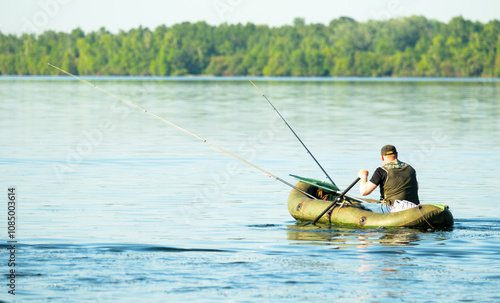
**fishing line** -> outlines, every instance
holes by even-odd
[[[264,173],[270,177],[287,185],[302,193],[312,199],[317,200],[315,197],[300,189],[288,182],[270,173],[255,165],[232,153],[205,139],[165,119],[135,104],[131,102],[126,100],[121,97],[106,90],[95,85],[94,84],[75,75],[49,63],[47,64],[61,72],[73,77],[80,81],[85,83],[125,103],[140,110],[165,123],[170,125],[187,134],[203,142],[208,144],[217,149],[247,164]]]
[[[287,122],[281,114],[276,108],[262,91],[250,80],[249,80],[252,85],[258,90],[267,101],[277,113],[284,122],[286,125],[292,132],[306,150],[323,172],[333,185],[337,187],[334,182],[330,177],[323,167],[320,164],[310,151],[299,137],[292,128]]]

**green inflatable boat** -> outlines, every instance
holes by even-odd
[[[318,221],[319,222],[340,226],[351,226],[363,228],[396,227],[406,227],[443,228],[453,226],[454,220],[448,206],[435,204],[421,204],[416,207],[397,212],[385,213],[374,212],[363,206],[364,202],[372,203],[377,201],[371,200],[359,199],[346,195],[341,203],[337,204],[329,211],[322,216]],[[340,192],[336,185],[317,180],[304,178],[291,175],[300,181],[295,187],[317,198],[317,200],[308,197],[298,190],[293,189],[288,198],[288,209],[291,215],[298,221],[313,221],[339,196]]]

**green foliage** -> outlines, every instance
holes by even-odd
[[[250,24],[224,24],[213,26],[203,22],[177,24],[171,27],[159,26],[153,31],[143,27],[113,34],[102,28],[95,32],[85,33],[78,28],[68,33],[47,31],[40,35],[26,34],[19,36],[0,34],[0,75],[43,75],[58,74],[57,70],[47,67],[48,62],[58,65],[72,73],[80,75],[135,75],[174,76],[178,75],[255,76],[367,76],[399,77],[416,76],[457,77],[500,77],[500,21],[494,20],[485,24],[456,17],[446,24],[420,16],[413,16],[404,18],[360,23],[348,17],[333,20],[328,24],[307,24],[303,18],[294,19],[293,24],[277,27]]]

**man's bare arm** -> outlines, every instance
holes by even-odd
[[[360,194],[363,196],[369,195],[378,186],[376,185],[370,181],[368,181],[368,171],[364,169],[362,169],[358,172],[358,176],[360,179]]]

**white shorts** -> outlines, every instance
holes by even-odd
[[[390,207],[390,213],[402,211],[404,210],[413,208],[418,206],[418,205],[412,202],[405,200],[395,200],[394,204]]]

